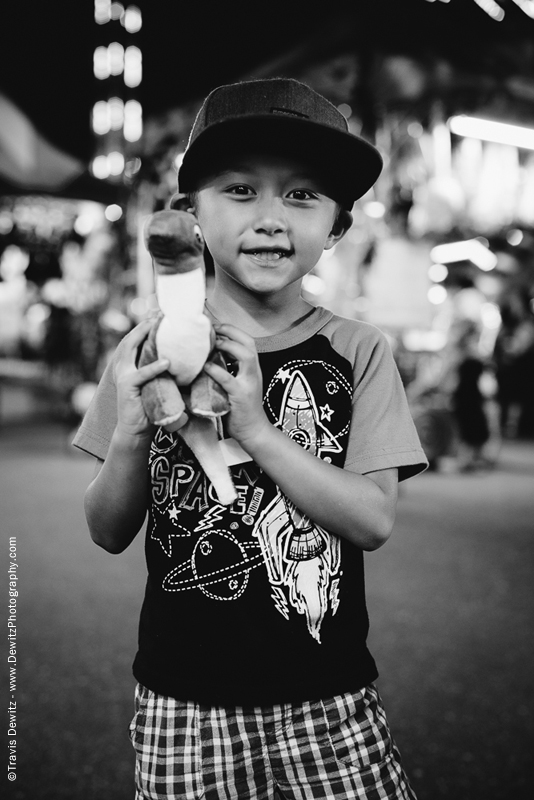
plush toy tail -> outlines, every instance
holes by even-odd
[[[180,430],[180,435],[195,455],[206,475],[213,485],[217,494],[220,504],[229,505],[235,501],[237,494],[229,471],[220,448],[217,432],[213,422],[209,419],[191,416],[186,426]]]

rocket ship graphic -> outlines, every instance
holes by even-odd
[[[317,642],[321,642],[320,631],[322,622],[329,607],[333,615],[339,605],[337,593],[341,572],[339,540],[308,518],[280,492],[262,513],[254,530],[260,544],[272,589],[272,595],[276,608],[287,620],[290,606],[306,617],[308,631]],[[319,457],[324,453],[340,453],[342,449],[337,440],[320,421],[317,405],[309,384],[302,372],[298,369],[291,373],[284,391],[277,424],[287,435],[312,454]]]
[[[288,436],[298,443],[305,449],[320,457],[323,452],[330,452],[339,453],[342,449],[336,439],[320,421],[316,402],[308,382],[300,370],[295,370],[290,378],[283,395],[278,425]]]
[[[328,608],[335,614],[338,606],[338,587],[341,574],[340,540],[306,518],[284,495],[278,494],[264,511],[259,520],[254,532],[258,539],[272,589],[272,598],[278,611],[288,620],[290,607],[305,616],[309,633],[319,644],[321,626]]]
[[[336,440],[320,421],[316,403],[310,387],[302,372],[296,370],[292,375],[285,390],[281,405],[279,425],[286,434],[305,449],[318,456],[325,452],[340,452],[341,448]],[[290,542],[289,551],[291,559],[300,561],[313,558],[325,549],[325,543],[309,520],[294,509],[292,516],[295,529]]]

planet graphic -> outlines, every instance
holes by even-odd
[[[207,596],[216,600],[234,600],[243,594],[248,583],[250,571],[264,563],[259,545],[255,543],[240,543],[230,532],[218,530],[204,532],[195,545],[190,559],[178,566],[167,575],[163,583],[163,588],[168,591],[183,591],[198,589]]]

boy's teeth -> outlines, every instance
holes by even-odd
[[[257,251],[253,251],[253,255],[262,258],[266,260],[278,260],[286,254],[282,251],[269,251],[259,250]]]

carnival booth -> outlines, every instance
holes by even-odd
[[[73,402],[85,404],[84,397],[98,377],[109,338],[128,329],[129,321],[122,312],[127,279],[124,274],[121,241],[116,223],[122,214],[118,187],[94,178],[78,160],[59,150],[42,138],[24,114],[5,97],[0,97],[0,113],[3,123],[0,133],[0,382],[1,418],[23,415],[39,409],[67,418],[74,413]]]

